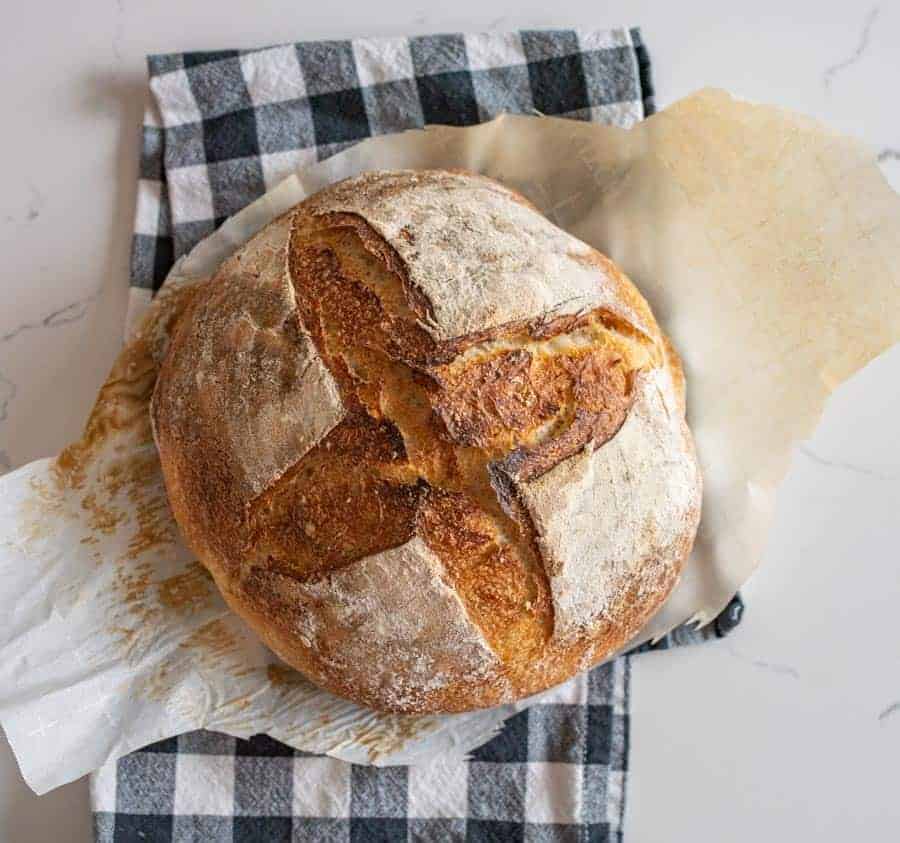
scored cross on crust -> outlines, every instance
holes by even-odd
[[[173,338],[154,396],[154,426],[173,511],[184,533],[231,603],[281,656],[326,688],[376,708],[407,711],[453,711],[498,704],[554,685],[622,645],[671,590],[693,540],[699,514],[699,476],[683,414],[683,383],[677,359],[638,293],[610,261],[550,224],[521,197],[496,183],[467,173],[370,173],[324,190],[267,227],[196,293]]]

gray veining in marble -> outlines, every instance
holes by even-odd
[[[826,89],[830,89],[833,80],[835,76],[861,59],[869,45],[872,27],[879,14],[880,10],[877,6],[871,9],[866,17],[858,44],[850,56],[827,68],[823,74],[823,82]]]
[[[125,9],[124,0],[115,0],[115,6],[116,12],[115,21],[111,43],[111,49],[117,61],[121,62],[123,58],[121,47],[122,39],[124,35],[124,20],[123,20]]]
[[[895,479],[895,475],[841,461],[833,460],[822,457],[814,452],[805,444],[802,443],[797,446],[797,451],[812,461],[822,466],[829,468],[833,468],[873,477],[883,480],[890,480]]]
[[[10,341],[24,332],[40,328],[52,328],[71,323],[79,320],[84,317],[90,305],[98,298],[100,291],[98,290],[89,295],[56,309],[46,316],[36,322],[29,322],[23,323],[5,333],[0,336],[0,343]]]
[[[879,151],[877,158],[878,162],[882,163],[886,161],[896,160],[900,160],[900,149],[888,147]]]
[[[9,404],[15,396],[17,391],[17,386],[0,371],[0,422],[5,421],[8,417]]]
[[[736,658],[751,665],[773,673],[789,676],[795,679],[800,679],[800,672],[794,667],[783,663],[773,662],[744,655],[735,648],[732,644],[728,643],[726,646],[727,651]]]
[[[26,207],[24,215],[21,219],[14,215],[6,215],[3,220],[8,223],[24,222],[29,223],[33,222],[40,217],[45,201],[45,197],[42,191],[33,182],[29,181],[27,183],[31,195]]]
[[[899,700],[889,705],[878,714],[878,718],[879,722],[883,722],[895,714],[900,713],[900,700]]]

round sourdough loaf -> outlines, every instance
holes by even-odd
[[[223,264],[214,278],[198,286],[174,333],[154,394],[151,415],[172,509],[187,541],[212,574],[227,601],[279,656],[322,687],[376,709],[407,712],[451,712],[491,706],[538,692],[588,668],[624,644],[670,594],[690,550],[699,521],[701,481],[684,413],[684,381],[678,360],[637,289],[609,259],[551,224],[524,197],[489,179],[461,171],[373,172],[330,186],[272,222]]]

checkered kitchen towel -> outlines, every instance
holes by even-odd
[[[295,169],[328,156],[365,137],[436,123],[467,125],[490,119],[503,111],[551,114],[628,126],[653,111],[649,61],[637,30],[603,31],[540,31],[301,43],[259,50],[153,56],[149,63],[154,102],[145,119],[132,264],[132,302],[136,310],[160,287],[173,262],[223,221]],[[102,768],[91,779],[97,841],[455,841],[621,841],[628,745],[629,658],[622,658],[560,686],[549,699],[510,719],[499,734],[465,762],[438,758],[431,765],[379,769],[297,752],[263,735],[247,741],[203,731],[163,741]],[[683,627],[655,646],[666,647],[723,635],[740,620],[741,604],[737,599],[715,623],[700,631]]]

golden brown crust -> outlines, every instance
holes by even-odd
[[[684,418],[681,366],[638,291],[609,260],[552,227],[522,198],[495,182],[466,173],[368,173],[323,191],[267,227],[196,294],[172,341],[153,399],[154,427],[173,511],[189,542],[212,573],[228,601],[280,656],[324,687],[377,709],[404,711],[461,711],[520,698],[561,682],[623,644],[670,593],[691,546],[699,515],[699,476]],[[594,517],[602,525],[603,495],[617,496],[625,528],[639,537],[627,547],[614,525],[605,527],[609,545],[571,543],[573,558],[566,558],[566,519],[588,534]],[[614,479],[618,452],[635,463],[634,476]],[[484,240],[476,248],[466,237],[467,214]],[[460,275],[455,260],[482,273],[483,280]],[[514,283],[540,283],[517,297],[508,293]],[[448,219],[444,235],[431,223],[435,213]],[[440,296],[462,291],[462,309]],[[667,471],[684,494],[665,491]],[[533,281],[538,264],[547,277]]]

